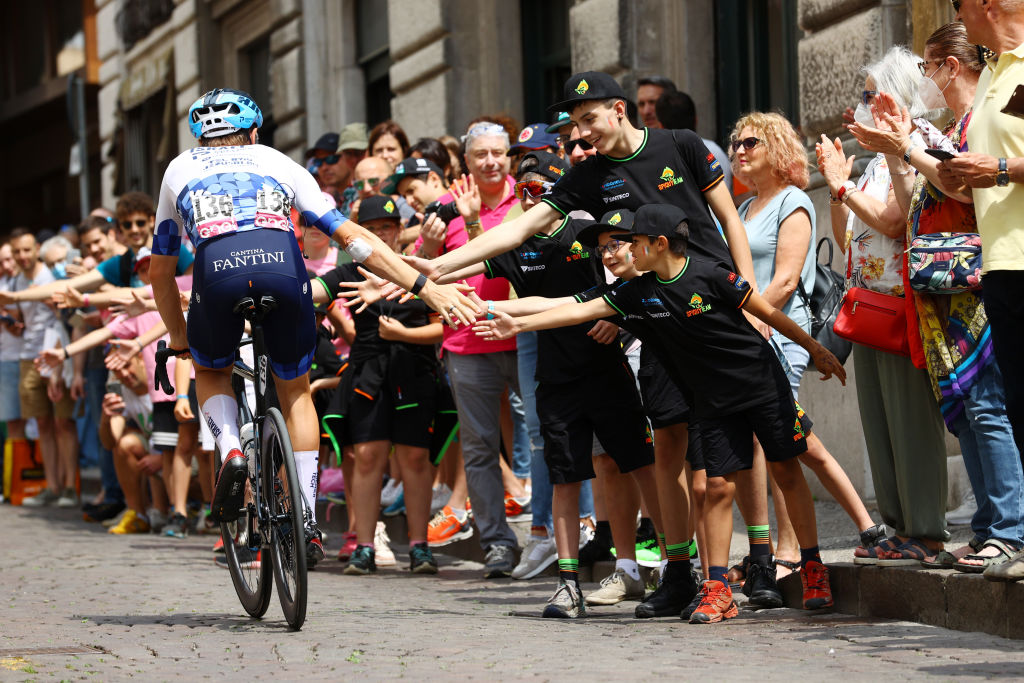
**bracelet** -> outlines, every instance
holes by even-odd
[[[418,295],[429,279],[423,274],[421,272],[417,277],[415,282],[410,289],[410,293],[414,295]]]
[[[465,226],[467,230],[471,227],[478,226],[482,225],[479,219],[476,220],[471,222],[465,222]]]
[[[144,348],[141,342],[137,338],[134,340],[138,347],[140,352],[143,351],[143,347]]]
[[[837,193],[837,198],[839,202],[843,203],[848,192],[857,190],[856,186],[853,182],[849,180],[843,183],[843,184]]]
[[[855,193],[860,191],[855,187],[845,192],[841,201],[842,203],[847,204],[850,197]]]
[[[494,312],[495,310],[495,303],[493,300],[489,300],[485,303],[487,303],[487,312],[486,319],[491,320],[495,318]]]
[[[829,199],[830,205],[835,206],[841,204],[840,200],[834,195],[833,195],[831,191],[829,191]]]
[[[89,294],[87,293],[82,296],[83,306],[84,307],[89,307]]]
[[[64,359],[65,361],[69,359],[69,353],[66,346],[62,347],[61,347],[64,353]]]
[[[179,400],[183,399],[188,400],[190,397],[186,394],[179,394],[175,397]]]
[[[890,171],[890,175],[900,177],[905,176],[911,173],[914,169],[912,168],[908,168],[902,172]]]

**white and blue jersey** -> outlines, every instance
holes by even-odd
[[[224,234],[262,229],[293,230],[290,211],[295,204],[308,224],[316,227],[330,236],[348,218],[328,204],[315,180],[308,171],[275,149],[257,144],[244,146],[200,147],[187,150],[173,160],[164,175],[158,203],[152,253],[156,255],[174,255],[179,252],[184,232],[198,250],[204,242]]]
[[[176,255],[181,249],[182,234],[186,234],[196,249],[192,294],[188,314],[188,336],[191,355],[199,366],[224,369],[233,363],[244,320],[232,310],[242,297],[274,296],[279,306],[263,318],[264,336],[273,372],[283,379],[293,379],[309,371],[317,339],[309,280],[294,232],[290,211],[294,204],[302,213],[304,220],[330,236],[348,219],[328,203],[310,173],[277,150],[259,145],[193,148],[174,158],[165,173],[159,199],[152,253],[156,255]]]

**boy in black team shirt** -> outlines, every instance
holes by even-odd
[[[835,357],[782,313],[770,306],[747,282],[724,263],[698,257],[687,257],[687,215],[675,206],[651,205],[638,210],[632,231],[618,238],[628,241],[637,269],[649,272],[609,291],[602,297],[514,320],[500,312],[494,320],[478,321],[476,328],[486,338],[505,338],[521,331],[571,325],[609,316],[637,317],[640,337],[654,351],[673,380],[695,399],[690,420],[690,447],[698,449],[708,473],[706,521],[710,560],[709,579],[701,589],[701,601],[690,617],[690,623],[714,623],[738,614],[725,576],[732,530],[732,503],[737,479],[749,478],[755,434],[790,508],[801,549],[805,608],[816,609],[832,605],[827,572],[819,557],[813,502],[796,457],[806,451],[805,426],[801,423],[785,374],[767,341],[750,328],[739,309],[749,312],[806,348],[826,380],[834,374],[845,384],[845,372]]]
[[[580,482],[594,477],[592,446],[594,433],[622,473],[630,473],[647,496],[657,528],[661,528],[653,464],[654,456],[636,383],[619,343],[601,344],[591,336],[592,321],[562,329],[546,331],[538,335],[536,404],[544,442],[544,455],[554,489],[553,511],[560,580],[559,586],[543,612],[543,617],[574,618],[586,614],[578,583],[578,499]],[[446,277],[459,279],[483,272],[488,277],[506,277],[519,296],[561,297],[594,287],[606,281],[599,256],[590,248],[583,248],[576,236],[594,221],[559,216],[555,226],[530,238],[518,248]],[[616,570],[586,602],[590,604],[614,604],[625,599],[639,600],[645,592],[634,557],[635,517],[612,527],[616,547],[623,549],[616,562]],[[538,183],[534,189],[547,192],[568,168],[556,155],[534,151],[523,158],[518,176]],[[493,312],[501,302],[487,301],[484,306]]]

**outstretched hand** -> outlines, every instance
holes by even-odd
[[[139,345],[136,340],[115,339],[110,341],[111,351],[105,358],[105,363],[108,370],[114,371],[123,369],[140,350]]]
[[[67,309],[80,308],[84,306],[84,296],[76,289],[69,285],[63,292],[59,291],[54,292],[51,297],[52,301],[61,309]]]
[[[121,297],[116,297],[112,299],[110,307],[111,312],[117,314],[123,314],[129,317],[137,317],[148,310],[147,300],[143,298],[139,291],[133,289],[127,296]]]
[[[473,330],[476,335],[487,340],[494,341],[508,339],[518,334],[520,327],[516,319],[501,311],[494,311],[494,319],[486,320],[479,320],[473,325]]]
[[[467,285],[461,284],[455,284],[439,285],[429,280],[418,295],[429,306],[440,314],[446,323],[456,330],[460,324],[470,325],[482,311],[465,295]]]

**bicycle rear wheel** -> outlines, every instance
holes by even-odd
[[[263,543],[258,527],[256,505],[251,501],[246,504],[246,512],[234,522],[221,524],[221,535],[230,575],[237,595],[245,611],[252,617],[261,618],[266,612],[270,603],[272,584],[272,566],[262,547]],[[221,456],[218,448],[215,458],[215,471],[219,471],[221,463]],[[250,477],[248,485],[252,494],[255,490],[255,478]]]
[[[262,478],[264,483],[263,491],[268,503],[270,522],[270,546],[278,595],[287,622],[294,629],[300,629],[305,620],[307,603],[307,571],[303,497],[296,470],[291,442],[283,416],[277,408],[269,408],[264,419],[261,431]]]

